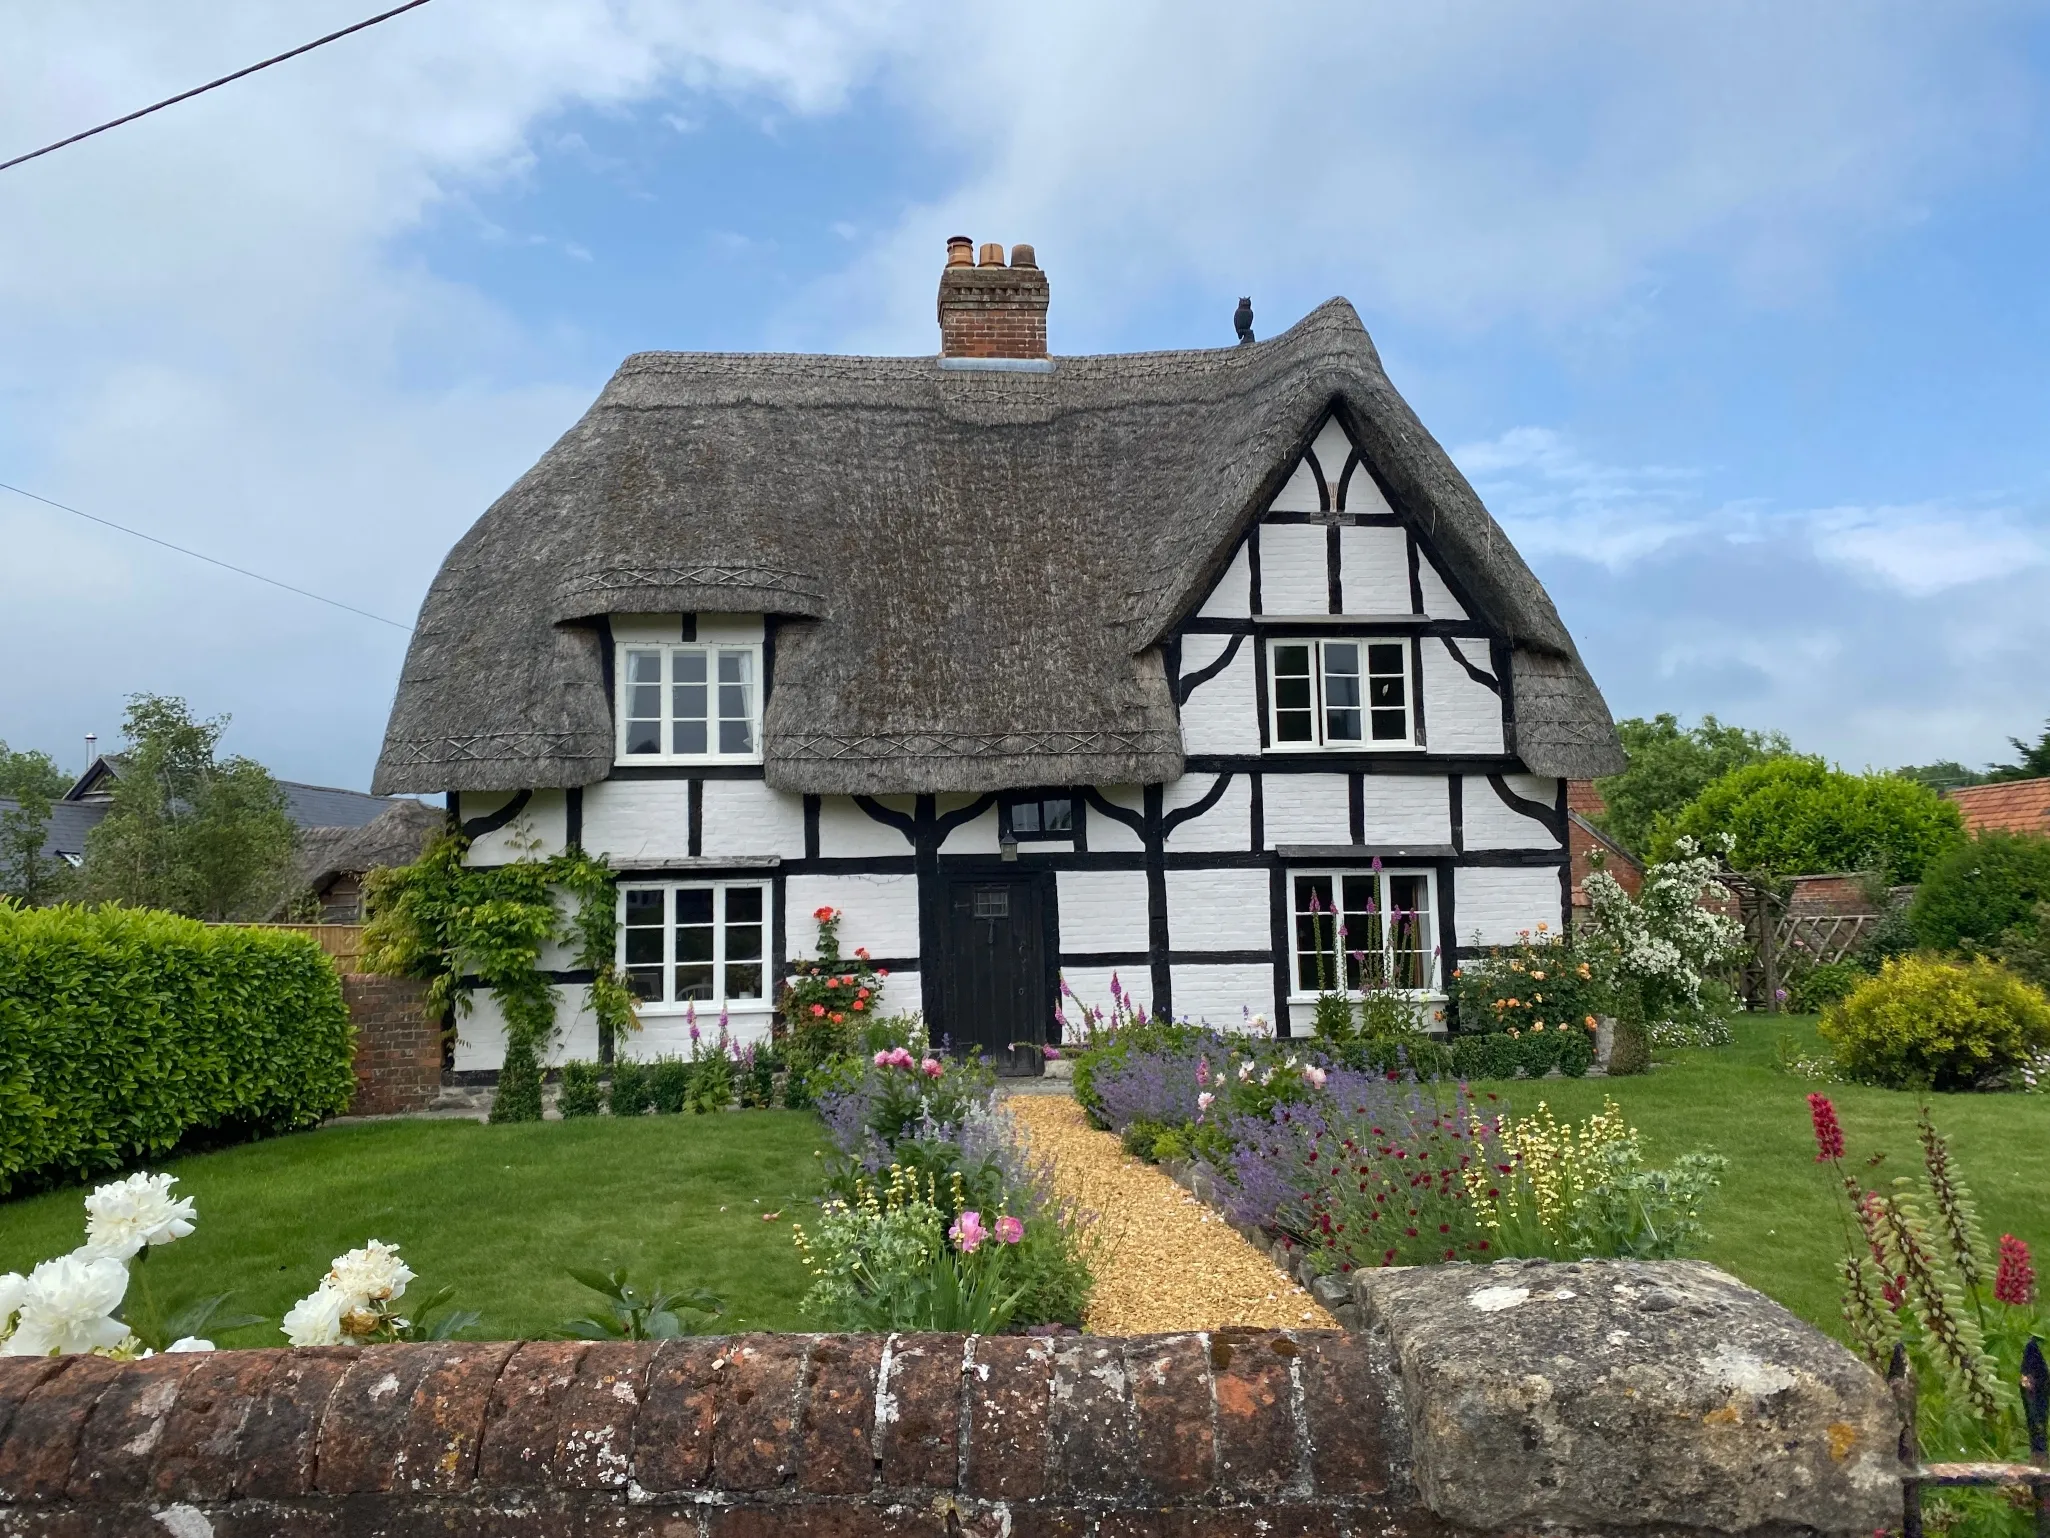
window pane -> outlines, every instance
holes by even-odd
[[[678,924],[708,924],[713,921],[714,890],[708,887],[694,888],[679,888],[676,892],[676,911]]]
[[[1409,741],[1406,711],[1397,710],[1388,711],[1376,710],[1371,713],[1373,741]]]
[[[628,988],[643,1002],[661,1002],[664,996],[664,931],[666,894],[662,889],[627,889],[624,895],[625,925],[622,931],[622,953]]]
[[[1310,673],[1310,646],[1290,644],[1275,647],[1273,652],[1274,672],[1273,682],[1277,740],[1284,742],[1305,742],[1314,740],[1313,688]]]
[[[687,965],[679,964],[676,969],[676,989],[674,997],[676,1002],[710,1000],[715,996],[713,990],[713,966],[709,963]]]
[[[643,1002],[661,1002],[663,998],[662,968],[658,966],[648,967],[631,967],[627,969],[627,983],[636,998]]]
[[[626,751],[630,754],[651,754],[660,752],[660,723],[656,721],[628,721],[626,735]]]
[[[1403,676],[1406,672],[1406,648],[1401,642],[1372,644],[1368,648],[1369,672],[1376,676],[1388,675]]]
[[[629,966],[649,965],[658,966],[664,960],[662,951],[663,935],[659,928],[630,928],[625,931],[625,960]]]
[[[709,734],[708,721],[709,689],[707,683],[707,654],[703,649],[677,649],[672,652],[671,727],[671,752],[682,755],[700,755],[708,751]]]
[[[629,689],[628,714],[631,719],[659,719],[661,708],[661,693],[659,685],[649,684],[635,684]]]
[[[1327,741],[1355,742],[1361,740],[1362,726],[1359,669],[1359,647],[1353,643],[1325,643],[1322,649],[1324,664],[1325,733]]]
[[[1391,946],[1396,986],[1421,990],[1430,986],[1433,980],[1434,930],[1429,909],[1430,893],[1428,877],[1421,874],[1390,874],[1388,880],[1390,899]]]
[[[675,723],[673,729],[673,752],[677,754],[701,755],[707,752],[708,734],[707,723],[702,719],[688,721],[680,720]]]
[[[1048,799],[1043,804],[1043,831],[1069,833],[1073,831],[1072,802],[1065,798]]]
[[[678,888],[675,893],[674,957],[676,962],[674,998],[678,1001],[711,999],[714,995],[715,934],[713,924],[715,892],[712,888]]]
[[[719,750],[722,754],[744,754],[753,752],[753,721],[752,654],[744,651],[721,651],[718,655],[718,690],[720,727]]]
[[[1383,917],[1379,900],[1379,879],[1371,873],[1352,873],[1342,877],[1341,890],[1346,928],[1347,986],[1354,989],[1378,985],[1383,974]]]
[[[630,925],[645,924],[659,925],[663,920],[666,893],[659,889],[628,889],[625,895],[625,922]]]
[[[1015,833],[1035,833],[1040,831],[1040,805],[1036,802],[1018,802],[1011,807],[1011,827]]]
[[[728,1000],[755,999],[762,997],[762,984],[763,968],[759,962],[742,964],[729,964],[726,968],[726,991],[724,997]]]
[[[628,679],[632,683],[659,685],[661,678],[661,652],[653,650],[633,650],[628,653]]]
[[[714,959],[714,929],[710,924],[698,925],[686,925],[678,924],[676,932],[676,959],[680,962],[708,962]]]
[[[679,649],[673,653],[673,679],[678,684],[703,685],[707,680],[707,653],[701,649]]]
[[[1333,884],[1331,876],[1297,876],[1293,882],[1298,991],[1312,992],[1337,984],[1336,935],[1339,919],[1332,909]],[[1318,911],[1312,912],[1313,899]]]
[[[752,726],[748,720],[722,720],[720,727],[720,753],[725,754],[744,754],[753,752]]]
[[[760,922],[764,912],[764,893],[761,887],[747,886],[729,888],[726,894],[728,922]]]

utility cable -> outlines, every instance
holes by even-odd
[[[429,0],[408,0],[406,3],[296,48],[128,114],[1,163],[0,172],[164,109],[303,54],[424,5]]]
[[[403,631],[411,632],[412,627],[342,602],[196,551],[0,481],[0,489],[69,513],[218,567]]]

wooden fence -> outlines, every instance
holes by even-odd
[[[345,975],[362,971],[363,941],[363,925],[354,924],[263,923],[234,926],[271,929],[303,935],[314,940],[335,963],[337,970]]]

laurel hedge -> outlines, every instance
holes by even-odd
[[[353,1092],[353,1036],[335,967],[310,939],[283,931],[204,924],[164,912],[107,906],[27,909],[0,904],[0,1192],[76,1179],[156,1156],[195,1136],[219,1142],[306,1126],[346,1108]]]

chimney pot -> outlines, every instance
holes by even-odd
[[[968,236],[953,236],[947,240],[947,257],[946,266],[951,267],[973,265],[973,244]]]
[[[1003,246],[999,243],[991,242],[981,245],[979,265],[985,267],[1000,267],[1005,265]]]
[[[1014,244],[1011,250],[1010,266],[1017,268],[1036,268],[1036,255],[1033,245],[1026,243]]]
[[[940,278],[937,309],[941,330],[941,356],[951,358],[1046,359],[1048,355],[1046,332],[1049,285],[1030,244],[1015,246],[1007,266],[1003,244],[985,243],[978,250],[963,236],[948,241],[948,259]]]

